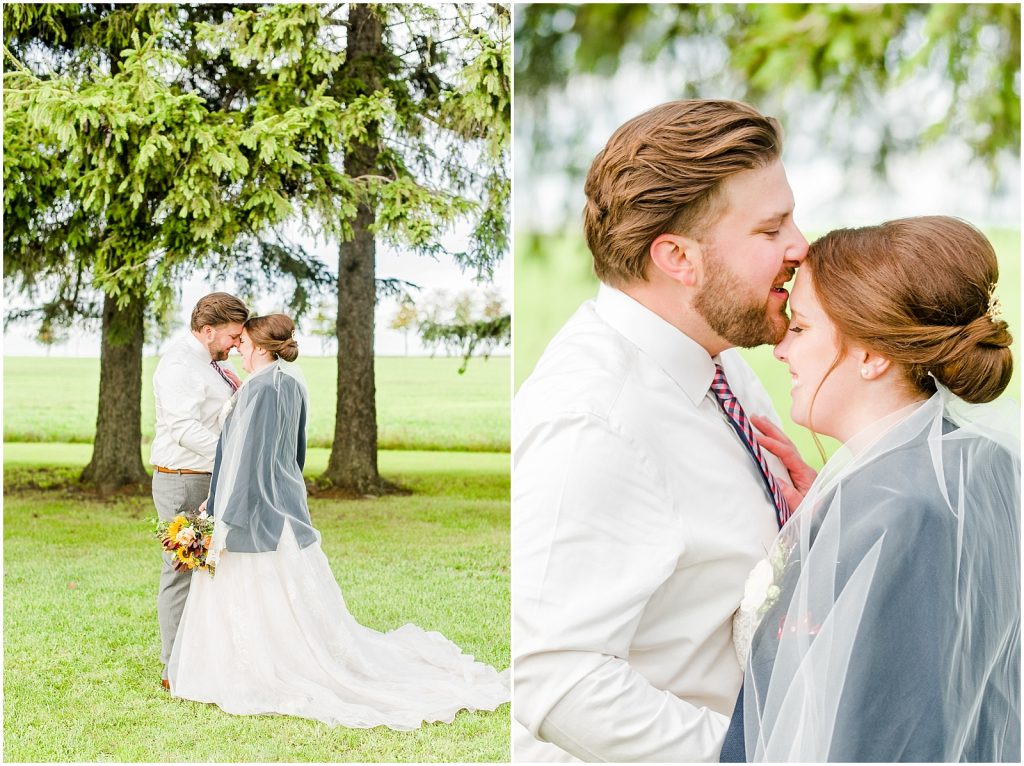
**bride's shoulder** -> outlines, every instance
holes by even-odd
[[[935,478],[933,458],[925,442],[913,441],[880,455],[851,473],[839,483],[839,500],[843,509],[844,526],[878,529],[883,532],[891,527],[917,526],[931,519],[941,520],[940,508],[943,504],[942,492]]]
[[[843,509],[842,524],[844,528],[857,529],[871,538],[882,534],[895,538],[945,535],[956,532],[964,496],[977,497],[977,487],[996,487],[1005,491],[992,494],[995,499],[1019,492],[1020,458],[1001,445],[983,436],[967,432],[959,433],[949,424],[944,424],[944,437],[938,450],[934,440],[924,436],[914,439],[873,459],[839,483],[839,500]],[[971,512],[976,516],[985,511],[976,508]]]
[[[239,404],[243,403],[251,406],[269,399],[276,398],[275,386],[273,384],[273,376],[266,374],[254,374],[249,377],[239,391]]]

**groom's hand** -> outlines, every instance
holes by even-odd
[[[762,449],[770,452],[780,459],[788,471],[792,480],[792,485],[780,479],[783,494],[789,507],[795,510],[806,494],[817,475],[816,471],[802,459],[794,443],[768,418],[757,415],[751,415],[750,420],[758,432],[755,436]]]

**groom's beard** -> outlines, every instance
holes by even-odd
[[[206,347],[213,361],[227,361],[232,345],[225,349],[216,348],[212,343]]]
[[[782,307],[775,310],[767,296],[760,302],[742,297],[747,286],[743,281],[709,250],[705,258],[705,282],[693,300],[693,308],[722,339],[737,347],[751,348],[766,344],[776,345],[784,339],[789,326],[789,318]]]

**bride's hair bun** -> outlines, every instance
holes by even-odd
[[[998,263],[993,248],[984,235],[965,221],[950,217],[934,216],[894,220],[878,226],[833,231],[811,245],[806,262],[820,303],[844,339],[873,350],[904,368],[909,382],[924,394],[933,393],[936,379],[958,396],[973,403],[992,401],[1004,391],[1012,375],[1011,335],[1006,322],[998,317],[998,300],[992,295],[998,278]]]
[[[1011,336],[1006,321],[986,315],[970,321],[945,347],[940,349],[932,371],[936,379],[957,395],[969,402],[986,402],[995,399],[1007,387],[1012,373]]]
[[[293,362],[298,356],[298,346],[294,338],[290,338],[283,343],[277,351],[278,356],[286,361]]]
[[[245,322],[244,327],[255,345],[265,349],[281,359],[290,362],[294,361],[299,356],[298,345],[294,338],[295,325],[293,320],[285,314],[278,313],[258,317],[254,317]]]

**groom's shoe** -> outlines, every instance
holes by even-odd
[[[169,682],[168,679],[161,679],[161,684],[164,689],[169,690],[170,688]]]

